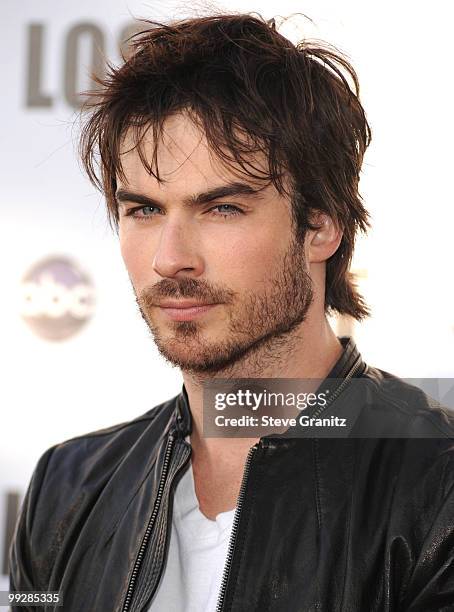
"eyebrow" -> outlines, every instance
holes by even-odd
[[[213,188],[205,192],[190,196],[184,199],[183,203],[185,207],[194,207],[204,205],[213,201],[221,198],[241,195],[250,196],[256,196],[266,187],[254,188],[250,185],[246,183],[237,182],[234,182]],[[159,207],[163,204],[155,199],[145,195],[136,193],[123,189],[117,189],[115,196],[118,205],[121,206],[126,202],[132,202],[146,206],[152,206]]]

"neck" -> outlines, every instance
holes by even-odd
[[[234,364],[229,369],[202,377],[183,372],[183,377],[192,416],[192,424],[191,443],[206,450],[227,448],[239,446],[248,448],[257,440],[246,438],[233,439],[211,438],[202,438],[202,427],[203,382],[212,378],[312,378],[324,379],[341,356],[343,348],[324,315],[316,326],[309,319],[284,339],[280,338],[270,342],[259,350]]]

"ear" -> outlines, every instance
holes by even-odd
[[[310,220],[321,227],[317,230],[308,230],[306,234],[306,258],[309,263],[320,263],[327,260],[335,253],[339,246],[342,239],[343,232],[326,213],[317,212]]]

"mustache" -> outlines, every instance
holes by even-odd
[[[206,280],[189,278],[184,278],[180,279],[164,279],[152,286],[145,288],[136,299],[139,305],[148,306],[152,306],[156,305],[162,300],[166,298],[190,298],[209,303],[232,303],[235,297],[236,293],[229,289],[212,286]]]

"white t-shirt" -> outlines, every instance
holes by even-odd
[[[175,490],[172,521],[167,562],[157,590],[148,612],[215,612],[218,599],[233,521],[235,509],[218,514],[215,521],[208,519],[200,510],[195,491],[192,465],[191,461],[189,467],[178,482]]]

